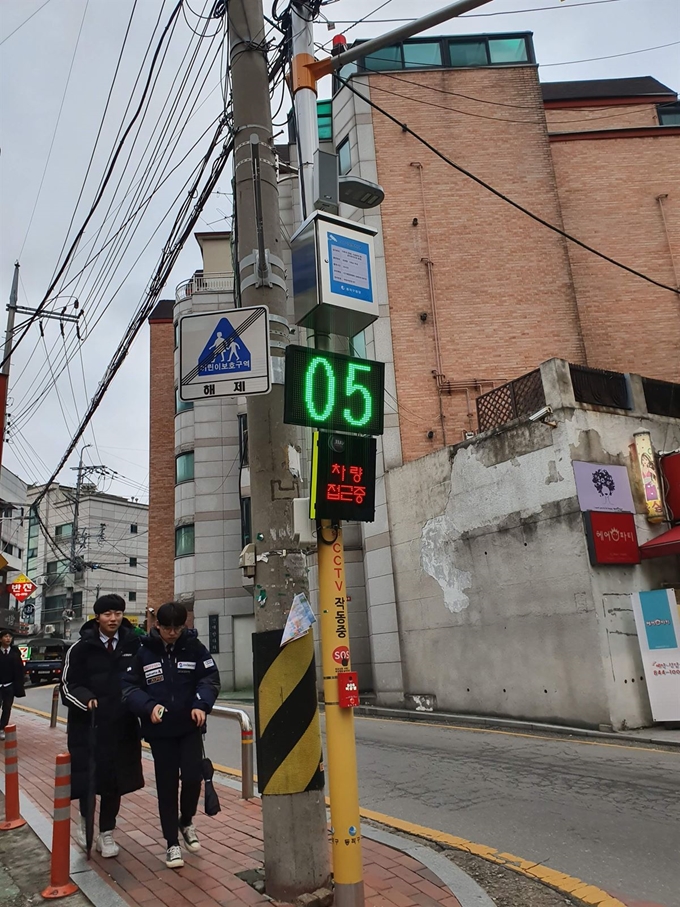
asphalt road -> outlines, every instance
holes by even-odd
[[[628,745],[512,732],[453,728],[380,719],[356,718],[356,730],[362,807],[459,836],[547,865],[601,887],[633,907],[680,907],[680,750],[671,751],[644,745]],[[239,725],[229,721],[211,719],[206,749],[214,762],[230,767],[240,767]],[[23,704],[49,712],[51,688],[29,689]]]

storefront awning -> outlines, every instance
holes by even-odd
[[[640,547],[640,554],[642,558],[650,558],[674,555],[680,555],[680,525],[679,525],[644,543]]]

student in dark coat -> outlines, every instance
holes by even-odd
[[[169,869],[184,866],[179,841],[180,832],[188,851],[197,852],[200,846],[193,821],[197,808],[201,786],[202,738],[205,731],[206,716],[211,711],[220,689],[219,673],[212,656],[199,640],[195,630],[186,628],[187,610],[182,604],[171,602],[158,608],[156,627],[143,639],[140,650],[122,681],[124,698],[132,711],[141,719],[143,736],[148,741],[153,754],[161,825],[167,842],[166,865]],[[178,798],[180,773],[182,785],[178,812]]]
[[[11,709],[15,697],[20,698],[25,696],[24,683],[24,667],[19,649],[14,646],[12,632],[3,628],[0,632],[0,698],[1,702],[0,723],[0,740],[5,740],[5,728],[10,722]]]
[[[96,844],[103,857],[116,857],[120,849],[112,837],[122,796],[144,786],[141,758],[141,741],[138,721],[125,707],[122,700],[121,676],[131,664],[141,642],[124,616],[125,600],[116,594],[100,596],[94,606],[95,618],[81,627],[80,638],[68,651],[61,680],[62,698],[68,709],[67,739],[71,762],[71,799],[80,799],[81,817],[85,815],[89,756],[90,710],[96,706],[96,791],[100,796],[99,836]],[[85,822],[83,818],[76,835],[79,844],[85,847]]]

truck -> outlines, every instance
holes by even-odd
[[[60,680],[67,651],[75,641],[52,637],[37,637],[18,644],[24,666],[25,674],[30,680],[33,685]]]

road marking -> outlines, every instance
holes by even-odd
[[[462,726],[416,720],[411,721],[403,719],[363,716],[355,716],[355,721],[368,721],[406,724],[412,727],[429,727],[447,730],[457,730],[478,733],[496,734],[557,742],[566,742],[585,745],[660,753],[667,755],[672,754],[655,746],[644,746],[620,744],[578,739],[567,735],[555,737],[545,735],[496,729]],[[661,742],[658,746],[664,746]]]
[[[535,881],[539,881],[564,894],[579,897],[595,907],[627,907],[624,903],[601,889],[576,878],[548,867],[484,845],[477,844],[466,839],[370,810],[361,808],[360,813],[361,817],[420,838],[478,856],[488,861],[507,868]],[[241,778],[240,770],[213,763],[215,769],[219,772]],[[16,705],[17,709],[50,719],[50,714],[26,706]],[[529,735],[503,731],[491,732],[544,739],[539,735]],[[383,721],[388,719],[361,718],[361,720]],[[595,741],[592,745],[619,746],[615,744],[599,744]],[[65,719],[58,717],[59,722],[66,723]],[[478,730],[462,727],[453,729]],[[441,727],[435,724],[426,726]],[[402,720],[401,723],[413,724]]]

